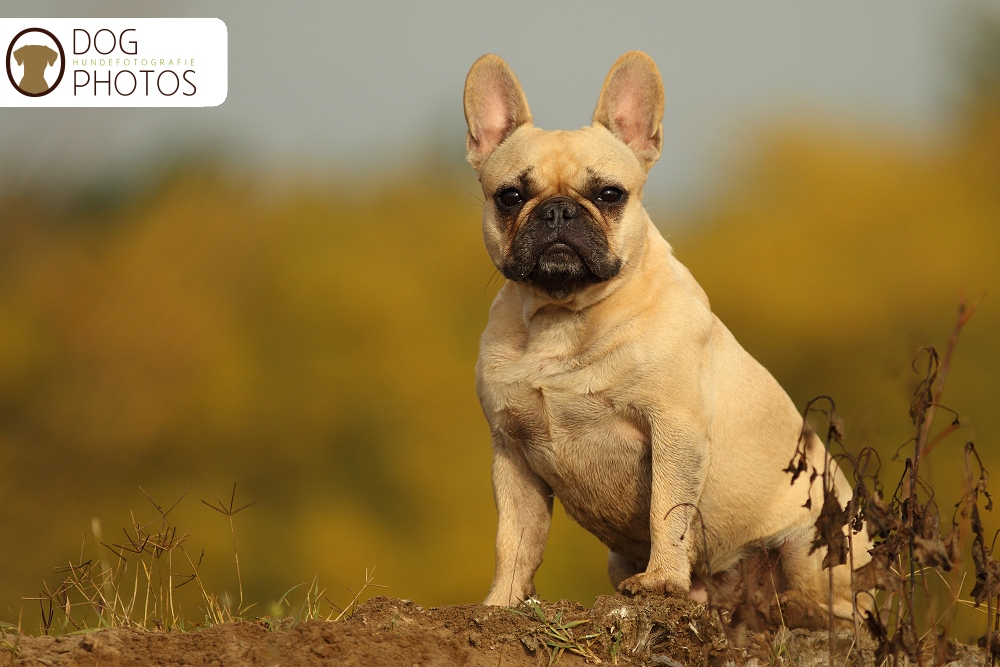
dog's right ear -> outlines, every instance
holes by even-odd
[[[486,54],[476,61],[470,70],[466,80],[464,94],[464,110],[468,126],[467,143],[467,160],[478,171],[492,152],[520,126],[531,124],[532,118],[526,98],[516,76],[504,60],[494,54]]]

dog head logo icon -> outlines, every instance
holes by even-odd
[[[7,50],[6,69],[9,81],[21,94],[31,97],[40,97],[49,93],[57,87],[62,80],[65,69],[65,53],[59,40],[50,32],[41,28],[29,28],[18,33],[10,43]]]

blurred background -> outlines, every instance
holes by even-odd
[[[481,191],[465,159],[461,91],[468,66],[485,51],[501,54],[519,74],[539,127],[572,128],[587,124],[607,69],[624,50],[644,49],[661,67],[666,90],[665,148],[644,195],[652,216],[742,344],[776,376],[800,407],[817,394],[832,394],[846,422],[848,448],[877,447],[890,492],[903,469],[891,457],[914,433],[907,409],[918,378],[909,365],[921,345],[945,346],[962,295],[980,305],[962,336],[945,397],[965,426],[936,449],[922,471],[934,485],[945,521],[961,493],[961,446],[974,439],[988,469],[1000,469],[1000,8],[996,1],[673,3],[508,2],[501,5],[437,2],[150,2],[6,0],[6,16],[206,16],[223,18],[229,29],[229,97],[221,107],[202,109],[0,109],[0,620],[37,623],[34,596],[55,567],[97,551],[91,525],[98,518],[107,542],[121,542],[130,519],[156,516],[139,487],[165,507],[187,493],[172,515],[194,553],[206,549],[202,578],[219,594],[237,588],[228,521],[199,502],[217,497],[257,503],[234,520],[245,590],[262,611],[291,586],[317,577],[335,602],[345,603],[371,566],[388,594],[430,605],[480,601],[492,580],[495,515],[490,488],[490,444],[473,386],[478,337],[500,282],[480,241]],[[566,518],[558,504],[552,537],[537,580],[540,596],[590,602],[608,592],[605,547]],[[1000,523],[986,514],[990,534]]]

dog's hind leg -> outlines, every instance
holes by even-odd
[[[610,550],[608,558],[608,573],[612,586],[617,590],[622,581],[630,577],[645,571],[646,567],[646,563],[640,563],[615,552]]]
[[[785,541],[781,548],[781,560],[790,588],[803,592],[816,601],[822,608],[828,609],[830,600],[830,571],[822,568],[822,562],[827,550],[824,546],[810,554],[814,533],[813,526],[807,526],[791,534]],[[832,612],[834,616],[846,619],[852,619],[854,611],[850,565],[845,564],[833,567],[833,583]],[[866,551],[861,551],[865,540],[855,538],[855,567],[871,559]],[[859,599],[859,604],[863,610],[865,606]]]

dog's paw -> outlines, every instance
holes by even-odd
[[[637,595],[645,593],[682,597],[686,598],[688,594],[689,584],[672,579],[663,574],[652,572],[643,572],[630,577],[621,582],[618,589],[621,593],[628,595]]]
[[[534,584],[532,583],[521,590],[509,588],[500,587],[500,590],[491,590],[483,604],[489,606],[518,607],[524,600],[535,597],[536,591]]]

